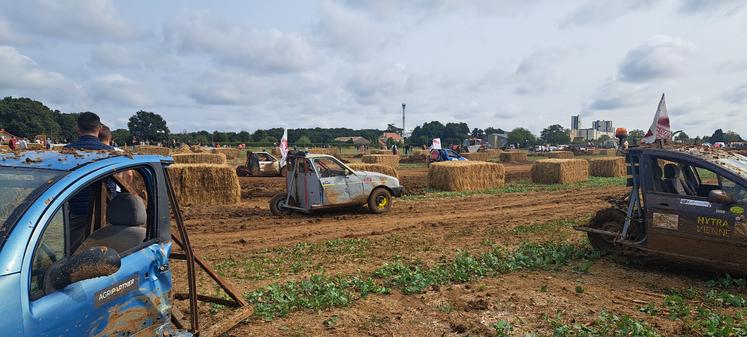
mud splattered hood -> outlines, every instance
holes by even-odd
[[[398,179],[394,177],[380,173],[376,172],[366,171],[356,171],[357,175],[363,179],[364,183],[376,183],[379,185],[385,185],[392,188],[397,187],[401,187]]]

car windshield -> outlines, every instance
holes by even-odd
[[[4,242],[6,237],[20,214],[30,202],[32,202],[31,198],[44,190],[53,182],[64,173],[59,171],[31,169],[0,167],[0,247]]]
[[[719,158],[718,160],[720,164],[724,166],[731,171],[738,175],[747,179],[747,157],[742,155],[735,155],[725,158]]]

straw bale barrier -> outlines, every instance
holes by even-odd
[[[502,164],[474,161],[448,161],[432,163],[429,169],[427,178],[429,188],[445,191],[461,191],[482,190],[502,187],[505,183],[505,170]]]
[[[593,158],[589,160],[589,173],[591,176],[602,177],[623,177],[627,176],[627,171],[624,157],[604,157],[602,158]]]
[[[340,154],[338,149],[333,147],[329,148],[322,148],[316,147],[314,148],[310,148],[308,152],[312,154],[324,154],[333,156],[339,159],[340,158]]]
[[[227,165],[227,160],[225,154],[221,153],[181,153],[172,155],[173,160],[177,164],[204,164]]]
[[[352,169],[358,171],[363,171],[376,172],[391,176],[397,178],[398,178],[398,173],[396,169],[390,166],[377,164],[353,163],[347,165]]]
[[[10,151],[10,147],[6,145],[0,145],[0,151]]]
[[[399,166],[400,157],[396,155],[386,154],[382,154],[380,155],[364,155],[361,159],[362,162],[368,164],[378,164],[390,166],[394,168],[398,168]]]
[[[589,172],[589,162],[582,159],[543,159],[535,162],[532,167],[531,172],[532,182],[542,184],[566,184],[579,182],[588,180]]]
[[[209,152],[207,148],[197,145],[192,145],[191,147],[190,145],[190,150],[194,153],[204,153]]]
[[[37,151],[44,150],[45,148],[44,144],[30,143],[28,143],[26,149],[28,150]]]
[[[557,159],[570,159],[574,158],[574,154],[572,152],[568,151],[553,151],[548,154],[549,159],[550,158]]]
[[[241,192],[238,178],[233,167],[225,165],[203,164],[174,164],[169,166],[170,179],[180,205],[208,206],[213,205],[234,204],[240,202]]]
[[[237,159],[240,154],[241,150],[234,148],[216,148],[211,151],[211,152],[216,154],[219,153],[224,154],[227,160],[233,160]]]
[[[524,162],[528,161],[528,156],[526,152],[521,152],[513,151],[511,152],[504,152],[500,153],[500,157],[499,157],[501,162]]]
[[[177,148],[173,149],[172,152],[173,153],[192,153],[191,149],[188,145],[184,144]]]
[[[374,150],[369,150],[369,153],[372,154],[392,154],[392,151],[390,150],[372,149]]]
[[[165,147],[153,146],[142,145],[138,145],[135,149],[136,153],[140,154],[159,155],[166,156],[170,155],[170,149]]]
[[[616,156],[617,154],[617,150],[615,149],[599,149],[599,154],[605,156]]]
[[[486,152],[473,152],[475,153],[469,152],[471,153],[461,153],[460,155],[469,160],[474,161],[488,161],[490,156],[490,154]]]

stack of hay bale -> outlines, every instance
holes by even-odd
[[[531,173],[532,182],[542,184],[566,184],[580,182],[588,180],[589,172],[589,162],[581,159],[543,159],[535,162],[532,166]]]
[[[308,152],[312,154],[324,154],[333,156],[339,159],[340,159],[340,154],[338,149],[336,148],[320,148],[316,147],[318,148],[310,148]]]
[[[553,151],[548,154],[549,159],[550,158],[557,159],[570,159],[574,158],[574,154],[572,152],[568,151]]]
[[[604,156],[616,156],[617,154],[617,150],[615,149],[599,149],[599,154],[603,155]]]
[[[589,164],[589,172],[591,176],[602,177],[625,177],[627,174],[625,159],[622,157],[604,157],[602,158],[594,158],[590,159]]]
[[[237,159],[240,153],[240,150],[235,148],[216,148],[211,151],[211,152],[215,154],[224,154],[227,160],[233,160]]]
[[[188,145],[184,144],[179,147],[180,148],[173,149],[172,153],[192,153],[191,149]]]
[[[358,171],[363,171],[376,172],[391,176],[397,178],[398,178],[398,172],[394,167],[385,165],[377,164],[353,163],[347,165],[352,169]]]
[[[142,145],[137,145],[134,152],[140,154],[160,155],[165,156],[169,156],[171,152],[169,148],[156,146]]]
[[[502,187],[505,183],[505,170],[502,164],[473,161],[448,161],[434,163],[429,167],[428,178],[428,187],[444,191],[463,191],[482,190]]]
[[[238,178],[233,167],[226,165],[226,156],[221,153],[216,154],[206,153],[195,153],[191,154],[177,154],[173,156],[175,163],[169,167],[170,179],[180,205],[185,206],[204,206],[228,204],[234,204],[240,202],[241,192]]]
[[[528,161],[528,155],[526,152],[516,151],[512,151],[508,152],[501,152],[500,155],[500,161],[503,162],[524,162]]]
[[[490,156],[491,155],[487,152],[476,152],[472,153],[461,153],[460,155],[467,159],[471,161],[488,161]]]
[[[363,163],[370,164],[377,164],[389,166],[395,168],[399,168],[399,164],[400,158],[398,155],[384,154],[378,155],[364,155],[361,159]]]

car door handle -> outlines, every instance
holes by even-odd
[[[658,206],[663,209],[671,209],[671,208],[670,204],[666,203],[659,203]]]

